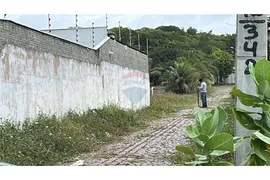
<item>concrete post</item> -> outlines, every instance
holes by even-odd
[[[267,15],[259,14],[238,14],[237,17],[237,31],[236,54],[236,88],[240,89],[245,93],[252,94],[256,94],[256,87],[251,75],[249,73],[247,67],[248,62],[255,62],[262,58],[265,58],[267,55]],[[236,151],[235,156],[235,164],[238,165],[243,161],[245,157],[250,151],[250,145],[248,141],[244,141],[246,142]],[[244,128],[235,120],[235,129],[236,131],[235,136],[244,136],[250,134],[250,132]],[[240,108],[245,110],[258,111],[258,110],[250,107],[246,107],[237,100],[236,104],[236,108]]]

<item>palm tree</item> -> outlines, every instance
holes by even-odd
[[[162,78],[162,76],[165,71],[166,70],[162,67],[156,67],[152,69],[151,69],[149,74],[150,76],[150,81],[153,86],[157,86],[161,84],[160,83],[162,82],[161,76]]]
[[[189,60],[183,57],[178,58],[174,65],[169,67],[169,70],[167,70],[166,74],[164,74],[166,80],[165,82],[167,86],[167,89],[172,91],[176,93],[191,93],[196,91],[198,79],[203,78],[205,82],[209,85],[213,84],[214,82],[214,76],[217,72],[217,68],[214,66],[212,64],[206,57],[200,55],[200,53],[194,53],[192,57],[191,55]]]
[[[209,85],[210,84],[214,83],[214,76],[218,74],[218,68],[215,66],[214,65],[211,57],[208,55],[199,50],[197,52],[195,49],[195,53],[192,54],[191,59],[188,60],[191,61],[194,67],[200,70],[201,74],[201,78],[205,79],[205,80],[209,81]]]
[[[196,91],[197,82],[199,77],[199,73],[197,72],[196,68],[193,67],[191,63],[187,61],[182,61],[184,60],[180,59],[179,60],[175,62],[174,66],[170,66],[165,75],[164,75],[166,80],[165,82],[167,86],[167,90],[170,90],[176,93],[189,93],[194,91],[195,89]]]

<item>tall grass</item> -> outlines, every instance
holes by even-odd
[[[0,153],[0,162],[5,162],[17,165],[53,165],[60,162],[65,162],[81,154],[97,150],[100,145],[105,143],[109,143],[122,136],[143,128],[147,126],[150,121],[171,115],[181,109],[193,106],[196,102],[196,95],[179,95],[167,93],[165,94],[151,96],[151,105],[140,110],[135,111],[122,109],[116,106],[107,106],[100,109],[90,109],[81,113],[71,111],[60,117],[53,115],[40,114],[38,117],[32,120],[26,120],[21,123],[17,123],[10,121],[5,121],[1,126],[1,135],[0,140],[1,144]]]

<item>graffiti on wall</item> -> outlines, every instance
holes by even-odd
[[[123,81],[122,88],[123,86],[123,92],[126,96],[132,103],[136,104],[140,103],[145,96],[147,92],[147,90],[145,86],[145,81],[146,83],[147,78],[145,73],[137,72],[132,72],[125,74],[122,79]]]

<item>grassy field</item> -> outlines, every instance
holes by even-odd
[[[54,115],[41,114],[35,119],[31,120],[27,120],[20,124],[9,121],[5,121],[1,126],[1,135],[0,162],[5,162],[17,165],[53,165],[60,162],[66,162],[83,153],[91,152],[97,150],[101,145],[115,141],[120,137],[141,129],[145,128],[151,121],[170,116],[181,109],[193,107],[196,103],[196,95],[178,95],[170,93],[151,95],[151,105],[138,111],[126,110],[113,106],[104,107],[101,109],[88,110],[82,113],[78,113],[71,111],[67,113],[62,117],[58,117]]]

